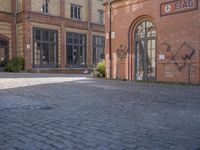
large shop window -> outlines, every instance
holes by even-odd
[[[86,35],[77,33],[73,33],[69,32],[67,34],[67,59],[66,57],[67,61],[66,60],[67,64],[67,67],[78,68],[82,67],[86,67]]]
[[[54,68],[58,66],[58,32],[54,30],[43,29],[39,28],[33,28],[33,51],[33,62],[34,66],[32,67],[37,68],[37,67],[41,68]]]
[[[99,63],[100,61],[104,59],[104,53],[105,41],[104,37],[100,36],[93,36],[93,64],[95,65]]]
[[[135,51],[136,59],[135,63],[136,73],[136,80],[155,80],[156,78],[156,28],[153,23],[152,23],[148,21],[142,21],[137,27],[135,33]]]
[[[1,38],[0,39],[0,68],[5,66],[8,60],[9,55],[8,50],[9,45],[7,40],[5,40]]]

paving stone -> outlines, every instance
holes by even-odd
[[[198,150],[200,147],[200,125],[200,87],[196,86],[186,86],[163,84],[155,84],[128,82],[93,79],[83,76],[73,75],[35,74],[23,73],[16,74],[0,73],[0,150],[68,150],[92,150],[96,149],[105,150],[192,150]]]

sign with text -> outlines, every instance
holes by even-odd
[[[160,7],[161,7],[161,16],[169,15],[177,13],[186,12],[184,11],[189,11],[193,10],[198,9],[198,0],[174,0],[169,2],[163,3],[162,3]]]

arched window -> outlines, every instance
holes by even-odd
[[[135,63],[135,74],[136,80],[155,80],[156,78],[156,28],[154,24],[148,21],[141,21],[136,28],[135,33],[135,42],[134,40],[135,46],[135,54],[136,58]]]

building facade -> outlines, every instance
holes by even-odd
[[[91,68],[104,57],[104,8],[102,0],[5,0],[0,0],[0,47],[1,67],[11,58],[18,56],[22,56],[25,61],[25,70],[31,70],[37,68]]]
[[[110,3],[105,1],[105,10],[106,24],[105,28],[106,32],[106,75],[107,77],[140,81],[157,80],[155,81],[173,82],[196,83],[200,83],[200,4],[199,0],[112,0]]]

